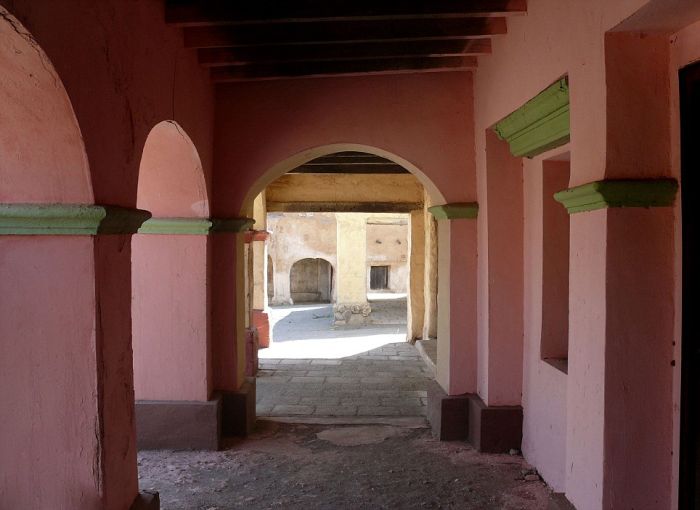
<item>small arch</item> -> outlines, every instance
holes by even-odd
[[[250,214],[255,197],[265,189],[272,182],[288,172],[314,159],[339,152],[363,152],[385,158],[401,166],[413,174],[422,184],[434,204],[441,204],[446,202],[443,194],[426,174],[418,167],[404,158],[385,150],[367,145],[346,143],[336,143],[317,147],[300,152],[274,165],[255,181],[246,194],[242,204],[241,215]]]
[[[203,218],[209,216],[209,205],[205,180],[201,161],[195,145],[181,126],[173,120],[165,120],[153,127],[146,140],[139,169],[137,200],[137,207],[148,210],[156,217],[198,217]]]
[[[327,260],[320,258],[305,258],[297,261],[293,264],[290,270],[290,295],[293,303],[330,303],[332,295],[333,269],[331,264]]]
[[[94,203],[88,161],[79,126],[69,98],[61,80],[49,59],[26,28],[4,8],[0,6],[0,67],[0,175],[0,203]]]

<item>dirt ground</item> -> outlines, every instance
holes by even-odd
[[[520,456],[479,454],[464,442],[438,442],[432,438],[428,429],[377,425],[311,425],[260,421],[255,434],[245,440],[233,440],[220,452],[164,451],[143,451],[139,453],[140,489],[160,491],[162,509],[213,510],[236,509],[412,509],[435,508],[531,510],[548,508],[550,492],[544,482],[523,480],[528,468]]]

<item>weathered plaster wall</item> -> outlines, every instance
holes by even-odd
[[[543,247],[545,242],[543,224],[544,200],[554,198],[543,196],[544,180],[541,158],[523,161],[524,181],[524,309],[523,398],[523,436],[522,451],[528,460],[538,467],[540,474],[555,491],[564,492],[566,488],[566,455],[567,375],[541,359],[541,341],[545,310],[543,300],[543,280],[544,270]]]
[[[132,238],[132,268],[134,303],[132,310],[133,330],[134,382],[136,399],[157,400],[203,401],[209,398],[211,387],[209,352],[207,284],[207,237],[200,235],[149,235],[139,234]]]
[[[290,270],[295,261],[307,258],[322,258],[328,261],[334,269],[334,280],[336,276],[337,265],[336,250],[336,221],[334,213],[269,213],[268,218],[268,228],[271,234],[268,246],[268,251],[273,263],[274,287],[274,294],[270,304],[276,305],[287,304],[291,303],[290,282]],[[333,286],[333,300],[335,299],[336,285],[334,281]]]
[[[62,82],[49,59],[30,33],[0,5],[0,114],[0,202],[92,203],[92,194],[89,169],[80,130],[71,104]]]
[[[408,222],[404,219],[402,224],[388,224],[398,220],[374,220],[368,216],[366,227],[366,237],[367,249],[366,253],[367,267],[366,275],[368,292],[370,290],[370,266],[389,266],[388,289],[393,292],[402,293],[408,292],[409,275],[408,256],[409,241]]]
[[[474,197],[475,179],[468,170],[473,157],[472,103],[468,91],[471,86],[470,73],[437,73],[432,74],[351,78],[336,78],[233,84],[217,86],[217,142],[216,165],[220,170],[216,182],[215,213],[220,214],[238,214],[247,194],[251,199],[267,185],[287,171],[317,156],[312,149],[334,144],[357,144],[389,153],[406,160],[430,181],[422,180],[431,193],[440,193],[448,201],[464,201]],[[309,154],[290,168],[275,167],[299,153]]]
[[[94,432],[99,423],[95,341],[95,305],[93,243],[90,237],[41,237],[3,236],[0,240],[0,278],[3,288],[0,298],[0,399],[5,410],[0,415],[0,493],[3,506],[10,508],[48,508],[55,507],[95,509],[101,508],[102,487],[99,472],[101,460],[100,447],[101,438]]]

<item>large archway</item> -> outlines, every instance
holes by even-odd
[[[475,289],[474,282],[468,283],[469,268],[475,268],[476,259],[468,250],[475,245],[476,235],[474,222],[464,221],[459,222],[441,221],[438,228],[437,240],[439,257],[437,272],[440,278],[438,301],[438,316],[437,325],[439,341],[437,379],[450,393],[463,392],[475,387],[475,374],[476,356],[473,348],[474,336],[469,337],[469,331],[476,326],[471,314],[476,312],[473,308],[466,313],[462,310],[454,315],[449,312],[452,306],[462,307],[468,303],[474,304],[472,293]],[[241,212],[242,216],[251,215],[254,198],[273,181],[292,170],[314,159],[340,152],[352,152],[374,154],[398,164],[415,176],[425,187],[428,205],[439,205],[445,203],[444,196],[423,171],[405,159],[378,148],[357,144],[331,144],[298,153],[276,164],[260,177],[246,195]],[[453,267],[450,262],[458,256],[467,262],[463,267]],[[245,317],[244,301],[239,304],[241,309],[239,313]],[[450,285],[455,280],[466,284]],[[366,271],[364,259],[362,273]],[[456,344],[461,344],[458,350],[454,348]],[[450,330],[457,332],[450,336]],[[243,268],[239,266],[238,271],[242,272]],[[423,222],[423,210],[420,215]],[[244,325],[239,323],[239,329]]]

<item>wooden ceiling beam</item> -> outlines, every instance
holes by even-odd
[[[374,20],[435,19],[519,15],[526,12],[526,0],[440,0],[436,1],[414,0],[353,0],[298,0],[292,1],[268,0],[248,1],[226,0],[166,0],[165,19],[167,23],[183,27],[226,25],[283,23],[302,23],[347,20],[351,21]]]
[[[351,60],[396,57],[408,57],[423,56],[428,57],[473,56],[488,54],[491,52],[491,41],[487,39],[447,39],[449,40],[413,41],[388,41],[347,44],[314,44],[271,46],[254,46],[231,48],[204,48],[198,50],[199,61],[201,65],[209,67],[255,63],[333,60]]]
[[[216,83],[259,80],[264,80],[301,77],[314,77],[345,75],[390,74],[416,72],[459,71],[474,70],[477,66],[477,61],[475,57],[437,57],[435,58],[401,58],[379,59],[346,61],[306,62],[275,64],[257,64],[212,68],[210,72],[212,81]]]
[[[314,164],[304,164],[294,169],[289,173],[323,174],[334,173],[359,174],[403,174],[409,172],[401,166],[393,163],[385,163],[381,164],[375,163],[356,163],[352,164],[342,163],[334,163],[320,164],[316,163]]]
[[[252,25],[245,25],[234,27],[221,26],[184,28],[184,42],[186,48],[201,48],[296,44],[351,43],[398,40],[403,41],[487,38],[494,35],[505,34],[507,30],[505,17],[479,18],[424,20],[407,19],[390,22],[372,20],[359,22],[343,21],[323,23]]]

